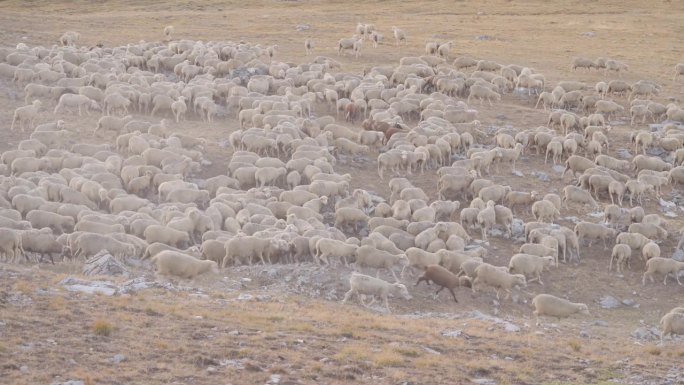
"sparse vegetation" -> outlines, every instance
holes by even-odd
[[[114,329],[114,328],[111,323],[110,324],[107,320],[99,319],[93,322],[92,328],[93,332],[97,335],[107,337],[111,335]]]

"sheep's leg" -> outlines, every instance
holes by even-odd
[[[649,272],[645,272],[642,276],[642,286],[645,286],[646,282],[646,277],[648,273]]]
[[[453,289],[454,288],[449,288],[450,293],[451,291],[452,296],[454,299],[454,301],[458,303],[458,301],[455,295],[455,293]]]

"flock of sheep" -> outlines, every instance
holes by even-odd
[[[5,261],[29,260],[29,252],[44,256],[87,259],[103,249],[120,258],[152,259],[159,274],[190,278],[237,264],[278,263],[355,264],[356,270],[377,269],[376,277],[352,272],[344,302],[354,295],[380,298],[389,311],[388,296],[412,297],[402,281],[417,268],[423,272],[418,281],[448,289],[456,302],[455,287],[490,287],[507,295],[535,280],[541,285],[543,270],[579,259],[583,243],[614,244],[610,267],[615,259],[618,271],[644,265],[643,282],[657,274],[678,279],[684,263],[662,257],[659,244],[668,239],[667,220],[656,214],[645,215],[640,205],[645,197],[660,198],[662,188],[684,182],[684,110],[674,103],[663,105],[652,100],[661,90],[660,84],[644,80],[631,84],[618,79],[591,85],[565,80],[551,88],[542,74],[531,68],[463,57],[450,61],[451,42],[426,44],[426,55],[403,57],[397,65],[376,66],[363,75],[341,72],[338,61],[321,56],[299,66],[273,60],[277,47],[228,42],[205,42],[172,39],[173,27],[164,29],[165,42],[140,43],[119,47],[78,47],[79,33],[67,32],[59,39],[63,46],[0,48],[0,78],[24,88],[25,106],[16,109],[10,129],[28,133],[15,149],[2,152],[0,170],[0,252]],[[503,128],[491,139],[470,102],[493,104],[515,89],[537,96],[537,106],[552,109],[546,126],[522,130]],[[543,155],[554,164],[562,162],[574,179],[559,194],[519,191],[493,182],[488,176],[515,171],[516,163],[523,156]],[[208,122],[234,116],[240,127],[227,137],[233,151],[225,173],[201,180],[207,141],[171,127],[192,118]],[[500,226],[506,238],[512,238],[516,210],[535,219],[524,224],[525,242],[503,267],[484,262],[488,250],[472,246],[472,230],[486,242]],[[385,199],[362,189],[351,190],[352,175],[335,173],[335,164],[344,155],[353,162],[376,153],[379,178],[389,177],[390,196]],[[632,125],[663,121],[663,128],[654,133],[646,125],[630,131],[637,155],[630,161],[608,156],[613,130],[607,119],[623,116],[627,102]],[[53,114],[102,114],[92,132],[102,136],[115,135],[114,143],[92,144],[79,142],[79,132],[57,116],[47,122],[36,121],[41,111],[54,105]],[[588,313],[587,305],[540,293],[532,301],[535,316],[566,317],[574,313]],[[338,55],[349,49],[358,55],[365,36],[376,44],[383,38],[371,24],[359,24],[355,38],[339,40]],[[582,211],[587,207],[604,210],[604,222],[579,221],[573,229],[555,224],[563,211]],[[613,59],[573,60],[572,69],[605,69],[605,75],[627,71],[628,66]],[[433,200],[410,180],[413,173],[436,173],[438,200]],[[680,307],[662,318],[663,335],[684,333],[684,318]],[[653,147],[662,147],[669,155],[665,158],[645,155]],[[397,45],[406,40],[404,31],[392,28]],[[381,269],[393,275],[394,283],[378,278]],[[677,64],[675,79],[684,72],[684,64]],[[309,39],[304,45],[308,55],[315,45]],[[628,194],[630,210],[622,206]],[[636,252],[642,262],[631,261]],[[160,120],[153,124],[145,116]]]

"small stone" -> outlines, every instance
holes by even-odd
[[[626,149],[618,149],[617,152],[618,157],[622,159],[632,159],[633,157],[633,155]]]
[[[520,331],[520,327],[517,326],[517,325],[510,323],[506,323],[504,327],[504,329],[506,332],[513,333],[518,332]]]
[[[664,208],[669,209],[673,209],[677,206],[676,205],[674,202],[666,201],[661,198],[659,200],[659,205]]]
[[[672,218],[676,218],[678,215],[676,213],[669,211],[664,213],[664,216]]]
[[[245,301],[252,300],[253,298],[253,296],[249,294],[240,294],[237,299],[241,301]]]
[[[232,336],[236,336],[240,334],[238,330],[233,330],[229,332],[228,331],[228,335]]]
[[[524,177],[525,175],[521,172],[517,170],[513,170],[515,171],[512,171],[512,174],[519,177]]]
[[[472,379],[471,382],[482,385],[495,385],[497,384],[495,380],[486,378],[482,378],[478,379]]]
[[[280,383],[281,377],[281,376],[277,374],[272,374],[269,379],[268,384],[276,384]]]
[[[588,338],[586,339],[590,338],[589,333],[587,331],[583,330],[582,330],[579,332],[579,336],[582,338]]]
[[[69,381],[61,383],[54,383],[51,385],[85,385],[83,381],[77,380],[69,380]]]
[[[673,254],[672,256],[672,260],[673,259],[680,262],[684,262],[684,250],[678,249],[676,249]]]
[[[424,346],[423,349],[427,352],[431,354],[437,355],[441,355],[441,353],[433,349]]]
[[[609,296],[605,296],[600,299],[600,306],[604,309],[611,309],[616,308],[620,306],[620,302],[615,298],[611,296],[607,295]]]
[[[107,250],[102,250],[86,261],[83,267],[83,274],[87,276],[100,276],[104,275],[109,276],[120,276],[129,277],[130,273],[128,269],[111,255]]]
[[[441,334],[442,336],[456,338],[454,337],[459,337],[462,335],[462,331],[460,330],[454,330],[450,331],[443,331]]]
[[[608,325],[607,321],[597,320],[591,323],[592,326],[596,326],[607,327]]]
[[[116,364],[118,364],[127,360],[126,356],[121,354],[116,354],[112,359],[111,361]]]
[[[29,370],[28,366],[24,365],[20,367],[20,371],[23,373],[28,373],[29,371]]]
[[[624,299],[622,302],[623,305],[633,307],[638,304],[635,301],[631,299]]]
[[[596,33],[591,31],[587,32],[582,33],[582,36],[585,37],[592,38],[596,37]]]
[[[552,168],[553,171],[558,174],[562,174],[565,170],[565,167],[561,165],[554,165]]]
[[[545,173],[541,172],[535,172],[537,171],[531,173],[531,175],[537,177],[540,181],[545,182],[550,182],[551,180],[549,176]]]

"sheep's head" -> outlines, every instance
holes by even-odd
[[[578,312],[582,314],[589,315],[590,315],[588,308],[589,307],[585,304],[581,303],[577,305],[578,311]]]
[[[394,295],[398,295],[407,300],[408,300],[412,299],[412,297],[408,292],[408,291],[405,285],[397,282],[397,283],[392,284],[394,291]]]

